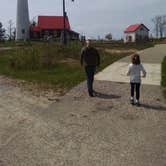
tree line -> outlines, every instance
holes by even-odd
[[[1,21],[0,24],[0,41],[9,40],[15,40],[16,34],[16,29],[14,25],[14,22],[11,20],[8,21],[7,29],[3,27],[3,25]]]
[[[154,29],[156,38],[161,38],[166,37],[166,15],[157,15],[159,16],[155,16],[152,20],[152,21],[154,24]]]

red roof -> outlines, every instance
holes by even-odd
[[[131,25],[127,28],[126,29],[124,32],[126,33],[130,32],[134,32],[142,26],[144,26],[149,32],[149,29],[143,24],[133,24],[135,25]]]
[[[38,23],[37,27],[39,27],[35,30],[39,29],[37,30],[42,29],[62,29],[64,28],[63,19],[65,17],[61,16],[38,16]],[[70,30],[70,26],[68,18],[66,18],[66,29]]]
[[[35,32],[39,32],[41,30],[40,27],[36,26],[31,26],[31,31]]]

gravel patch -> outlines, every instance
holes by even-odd
[[[121,165],[126,166],[157,166],[155,165],[165,166],[166,162],[166,134],[165,130],[166,122],[166,103],[163,97],[159,86],[151,86],[143,85],[141,88],[141,106],[137,107],[129,104],[129,84],[100,81],[95,81],[94,88],[97,93],[96,97],[90,98],[87,93],[86,82],[82,83],[71,90],[64,96],[59,97],[57,101],[49,101],[47,97],[36,96],[31,93],[21,90],[21,88],[11,84],[6,80],[1,79],[0,88],[0,164],[6,166],[38,166],[90,166],[117,166]]]

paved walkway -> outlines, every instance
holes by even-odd
[[[0,77],[0,166],[166,166],[166,103],[162,96],[160,86],[148,85],[141,86],[141,107],[131,106],[128,101],[129,95],[129,84],[106,81],[95,81],[94,89],[98,92],[95,98],[89,98],[87,94],[85,82],[74,88],[56,102],[49,102],[40,96],[36,97],[27,92],[23,91],[19,88],[5,82]]]
[[[143,80],[143,84],[156,85],[160,85],[161,79],[161,63],[164,57],[165,55],[166,57],[166,45],[164,44],[162,45],[157,45],[153,48],[149,48],[143,51],[138,52],[141,56],[141,60],[147,72],[147,77],[142,79]],[[109,66],[104,70],[96,75],[96,80],[109,81],[120,82],[124,82],[128,83],[129,82],[129,78],[126,75],[128,68],[128,66],[131,60],[130,61],[130,57],[126,57],[113,64]]]

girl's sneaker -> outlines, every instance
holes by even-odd
[[[130,104],[134,105],[134,98],[132,96],[130,99]]]
[[[135,100],[137,101],[135,102],[136,106],[140,106],[140,104],[139,100]]]

